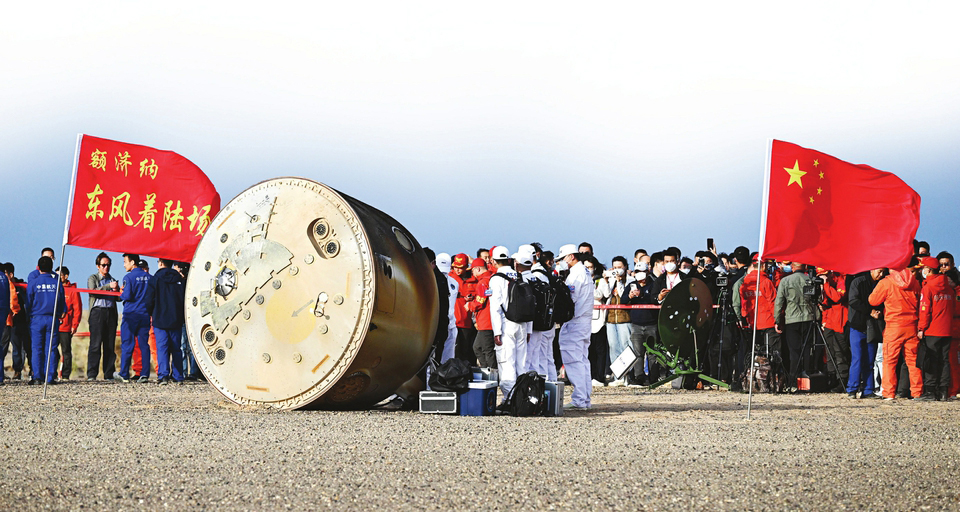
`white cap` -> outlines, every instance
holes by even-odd
[[[435,262],[438,269],[443,273],[449,273],[451,270],[451,265],[452,263],[450,254],[445,253],[440,253],[436,255]]]
[[[576,245],[572,244],[567,244],[560,247],[557,257],[558,260],[562,259],[570,254],[574,254],[578,252]]]
[[[520,245],[517,251],[518,254],[524,253],[535,254],[536,250],[534,246],[529,244]]]
[[[495,260],[501,260],[510,258],[510,254],[508,249],[503,246],[495,246],[491,254],[491,258]]]
[[[532,266],[534,257],[533,253],[524,251],[516,253],[512,257],[516,263],[526,266]]]

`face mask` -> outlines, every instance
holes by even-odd
[[[641,271],[646,271],[649,269],[649,265],[645,262],[641,262],[636,266],[636,270]]]
[[[793,270],[791,266],[788,265],[783,267],[782,269],[784,273],[792,273]]]
[[[624,270],[620,268],[616,268],[612,269],[612,275],[619,277],[623,275],[624,274]]]
[[[645,280],[647,276],[646,272],[641,271],[635,273],[635,278],[637,281],[641,281]]]
[[[676,263],[672,262],[670,262],[664,264],[664,269],[665,269],[667,273],[671,273],[675,272],[677,267]]]
[[[691,269],[689,268],[682,268],[684,269],[680,269],[680,272],[684,274],[689,274],[689,273]]]
[[[565,261],[560,261],[556,263],[555,268],[557,271],[561,271],[568,270],[569,267]]]

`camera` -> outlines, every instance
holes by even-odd
[[[807,270],[807,277],[809,278],[809,282],[803,286],[803,295],[811,302],[815,304],[821,302],[822,296],[823,285],[825,281],[822,277],[817,275],[815,269]]]
[[[716,285],[721,288],[724,288],[728,286],[728,279],[726,275],[718,275],[716,279]]]

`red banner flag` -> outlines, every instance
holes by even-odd
[[[174,152],[83,135],[80,144],[67,233],[65,244],[189,262],[203,234],[220,208],[220,197],[212,183],[196,165]]]
[[[849,274],[880,267],[899,269],[906,267],[913,252],[912,242],[919,226],[920,196],[897,176],[865,165],[851,164],[823,153],[774,139],[771,150],[768,201],[762,257],[780,260],[795,261]]]

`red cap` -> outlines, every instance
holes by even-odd
[[[458,253],[453,259],[452,263],[452,267],[459,268],[466,268],[470,261],[467,255],[463,253]]]
[[[471,269],[474,268],[486,268],[486,263],[483,259],[479,258],[475,258],[472,262],[471,265]]]
[[[935,258],[927,256],[927,257],[920,258],[920,265],[933,269],[939,269],[939,261]]]

